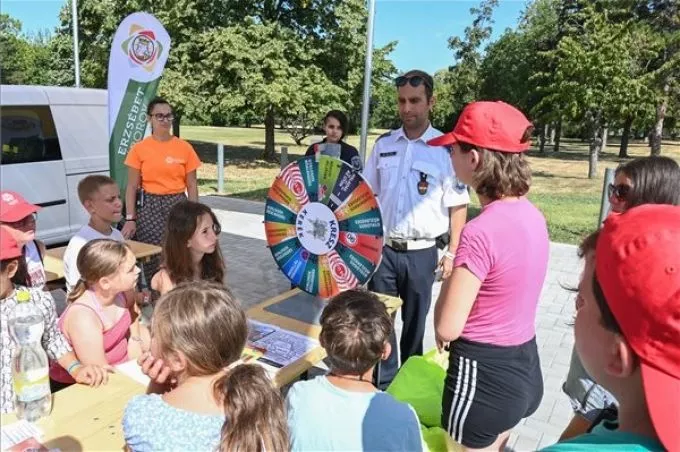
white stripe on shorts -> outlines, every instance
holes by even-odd
[[[454,409],[458,396],[460,390],[461,378],[462,373],[459,370],[457,377],[456,385],[452,399],[452,404],[450,409],[449,418],[447,424],[447,431],[450,436],[452,436],[452,421],[453,417]],[[459,359],[459,364],[458,366],[461,370],[463,363],[463,358],[462,355]]]
[[[472,403],[476,388],[477,366],[477,361],[466,358],[459,357],[459,363],[457,380],[449,415],[447,430],[450,436],[459,443],[462,443],[462,439],[464,427],[464,423]]]
[[[477,361],[473,359],[472,364],[472,371],[470,391],[466,406],[463,412],[459,422],[459,426],[457,442],[462,443],[462,436],[466,419],[474,398],[476,388],[477,368]]]

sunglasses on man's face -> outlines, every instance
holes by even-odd
[[[170,121],[174,120],[174,115],[172,114],[164,114],[156,113],[158,114],[153,114],[152,117],[158,121]]]
[[[632,187],[628,185],[624,184],[608,184],[608,195],[611,199],[612,196],[616,197],[620,201],[624,201],[630,192]]]
[[[395,86],[400,87],[405,86],[407,82],[414,88],[424,84],[432,90],[432,82],[425,77],[417,75],[407,77],[405,76],[400,76],[395,79]]]

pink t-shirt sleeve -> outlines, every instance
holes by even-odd
[[[456,253],[456,257],[454,263],[454,267],[466,266],[480,281],[484,281],[492,268],[493,262],[493,257],[491,253],[491,246],[490,241],[487,235],[472,224],[468,224],[463,229]]]

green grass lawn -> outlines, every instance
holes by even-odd
[[[587,179],[588,161],[588,145],[577,140],[563,139],[560,152],[541,154],[535,151],[529,152],[533,175],[532,187],[528,197],[543,211],[547,219],[551,240],[566,243],[578,243],[582,237],[597,227],[605,168],[616,167],[621,161],[618,157],[618,141],[611,140],[606,150],[601,156],[598,168],[598,178]],[[259,157],[264,146],[264,131],[263,127],[243,128],[231,128],[192,126],[181,126],[181,136],[193,143],[203,163],[198,175],[201,194],[217,193],[216,143],[223,143],[225,151],[225,195],[251,200],[264,201],[269,187],[279,171],[279,164],[263,161]],[[307,146],[297,146],[287,133],[277,130],[275,138],[277,153],[284,146],[288,147],[289,161],[294,160],[303,156]],[[664,142],[662,153],[680,161],[680,142]],[[634,157],[648,155],[649,149],[645,143],[632,142],[629,147],[629,154]],[[479,213],[479,205],[474,195],[469,214],[470,218]],[[374,141],[382,131],[372,131],[368,140],[368,150],[372,149]],[[350,136],[347,141],[359,149],[359,136]],[[310,137],[304,142],[309,143]]]

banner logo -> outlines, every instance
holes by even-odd
[[[133,65],[139,66],[149,72],[153,71],[155,65],[163,50],[163,46],[156,38],[155,33],[151,30],[145,29],[141,26],[136,24],[131,24],[129,32],[129,36],[122,44],[122,49],[128,57],[132,67]]]

